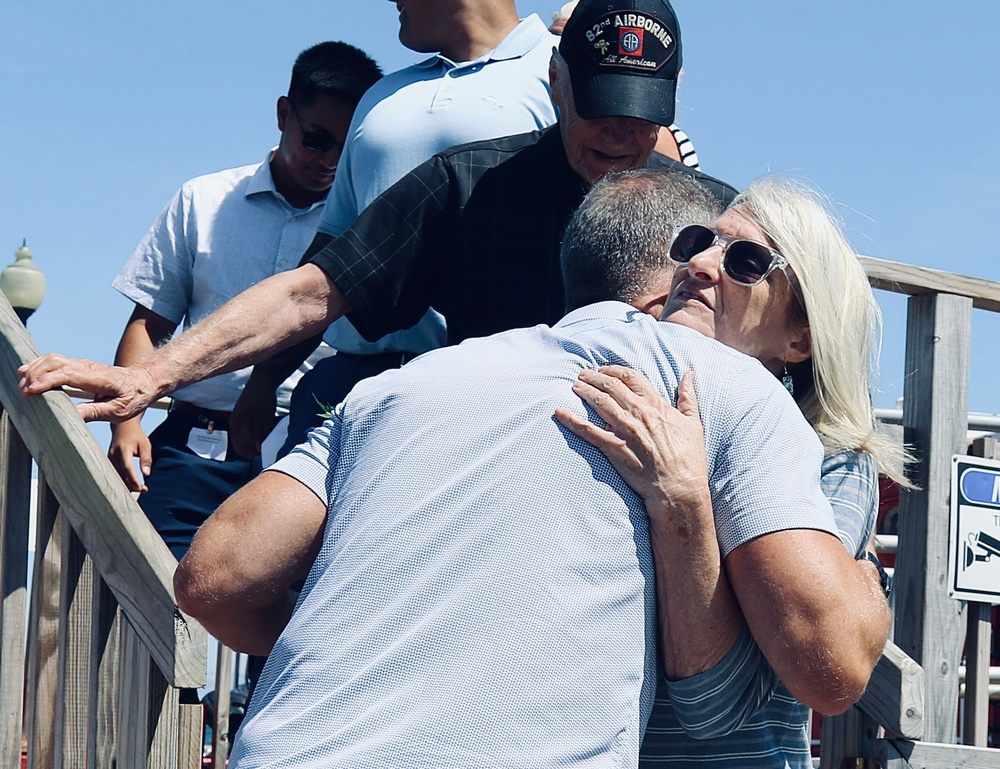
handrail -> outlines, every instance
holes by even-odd
[[[967,417],[968,430],[978,431],[1000,432],[1000,415],[982,414],[970,412]],[[903,424],[903,409],[875,408],[875,418],[884,424],[899,425]]]
[[[860,257],[872,287],[892,292],[913,295],[932,293],[954,294],[971,298],[974,308],[983,309],[994,312],[1000,312],[1000,282],[892,261],[865,256]]]
[[[175,687],[197,687],[205,684],[207,636],[199,624],[179,612],[171,585],[176,561],[143,514],[64,393],[52,392],[27,398],[19,393],[17,367],[39,355],[31,340],[5,298],[0,305],[0,399],[14,425],[44,475],[64,513],[168,684]]]

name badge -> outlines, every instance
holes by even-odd
[[[189,435],[187,447],[201,458],[225,462],[228,444],[228,438],[227,431],[215,429],[211,431],[199,428],[192,428]]]

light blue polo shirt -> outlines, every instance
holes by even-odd
[[[371,201],[420,163],[437,153],[458,144],[524,133],[554,124],[556,117],[548,82],[548,67],[552,50],[559,42],[534,13],[519,24],[493,51],[475,60],[456,64],[440,54],[384,77],[366,93],[356,111],[318,231],[339,236]],[[412,329],[391,334],[373,345],[362,338],[344,318],[331,325],[323,340],[340,351],[362,354],[392,351],[422,352],[445,344],[445,331],[441,316],[431,312]]]
[[[519,329],[430,352],[403,367],[360,382],[322,428],[273,467],[306,485],[330,507],[323,543],[294,613],[269,657],[234,745],[231,769],[366,769],[370,767],[593,769],[635,767],[656,681],[656,604],[648,519],[641,501],[599,452],[558,425],[552,416],[556,406],[587,412],[571,389],[581,369],[615,362],[637,367],[672,401],[681,375],[692,368],[704,423],[709,482],[722,553],[765,533],[794,527],[835,531],[833,514],[818,485],[822,446],[786,391],[760,363],[678,324],[661,323],[624,304],[608,302],[576,310],[554,326]],[[732,699],[739,693],[726,689],[717,696]]]

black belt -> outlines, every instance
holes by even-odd
[[[206,409],[191,403],[180,400],[173,399],[170,404],[168,411],[195,417],[203,424],[214,423],[222,423],[222,426],[227,426],[231,416],[231,412]]]

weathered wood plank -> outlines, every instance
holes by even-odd
[[[0,416],[0,453],[2,460],[0,479],[5,488],[0,509],[0,639],[0,765],[4,767],[15,767],[20,765],[23,716],[23,690],[25,666],[25,624],[27,573],[28,530],[31,492],[31,458],[26,447],[5,415]]]
[[[156,662],[174,686],[198,687],[205,683],[207,637],[201,627],[177,611],[172,588],[172,574],[177,563],[136,504],[65,394],[57,392],[26,398],[19,394],[17,367],[38,353],[7,301],[0,297],[0,398],[39,466],[45,471],[48,481],[68,518]]]
[[[118,710],[120,717],[117,739],[117,753],[120,766],[154,769],[173,769],[177,766],[179,745],[178,724],[178,690],[170,686],[126,617],[121,623],[121,669],[119,681],[119,701]]]
[[[129,621],[124,616],[120,624],[120,662],[118,704],[119,721],[116,736],[116,752],[119,766],[140,769],[146,765],[149,747],[148,700],[147,696],[150,688],[150,656]]]
[[[876,288],[893,292],[914,295],[936,293],[945,293],[970,297],[974,307],[1000,313],[1000,282],[962,275],[908,264],[862,256],[861,260],[872,285]]]
[[[178,708],[178,769],[200,769],[203,765],[204,715],[203,705],[197,704],[180,704]]]
[[[967,606],[968,622],[966,641],[966,677],[964,704],[963,744],[983,747],[987,746],[989,711],[990,654],[992,633],[991,622],[991,605],[971,602]],[[990,435],[973,440],[969,453],[976,456],[995,460],[1000,452],[1000,441]]]
[[[231,700],[230,681],[232,670],[233,652],[220,642],[218,646],[215,685],[215,711],[212,726],[213,747],[212,758],[213,769],[221,769],[226,766],[230,748],[229,739],[229,721]]]
[[[58,503],[45,481],[44,472],[38,472],[38,503],[36,511],[36,537],[29,624],[26,696],[27,706],[25,730],[28,742],[28,769],[48,769],[56,763],[55,739],[56,707],[58,683],[58,650],[59,594],[61,559],[62,527],[66,525],[65,518],[59,515]]]
[[[878,731],[878,724],[857,707],[853,707],[841,715],[832,717],[824,715],[820,724],[820,766],[842,767],[846,761],[871,754]]]
[[[116,762],[116,730],[118,718],[117,699],[118,695],[120,632],[121,615],[114,595],[92,567],[94,585],[92,593],[92,631],[90,651],[89,688],[92,705],[89,711],[88,728],[88,767],[113,767]]]
[[[902,493],[899,520],[899,550],[896,563],[896,643],[923,667],[925,680],[924,723],[926,739],[947,743],[957,737],[958,669],[965,628],[962,604],[947,596],[948,534],[951,455],[965,452],[972,299],[939,293],[909,298],[904,393],[904,438],[918,461],[910,474],[920,490]]]
[[[876,740],[874,757],[883,769],[1000,769],[1000,750],[959,745],[924,742],[910,742],[903,740]]]
[[[146,769],[176,769],[178,762],[179,739],[178,724],[179,690],[169,686],[159,669],[151,666],[150,677],[150,685],[146,701],[149,736],[149,751],[146,761]]]
[[[924,674],[922,668],[890,640],[886,645],[873,673],[866,690],[858,702],[858,707],[886,729],[890,735],[904,737],[908,739],[922,739],[924,731]]]
[[[986,748],[989,722],[989,678],[991,635],[991,605],[977,602],[970,602],[967,607],[968,623],[966,642],[966,674],[963,728],[963,744]]]
[[[59,645],[59,694],[57,699],[56,738],[59,749],[56,769],[86,766],[88,714],[91,704],[89,688],[92,594],[92,566],[81,542],[69,524],[62,527],[58,647]]]

